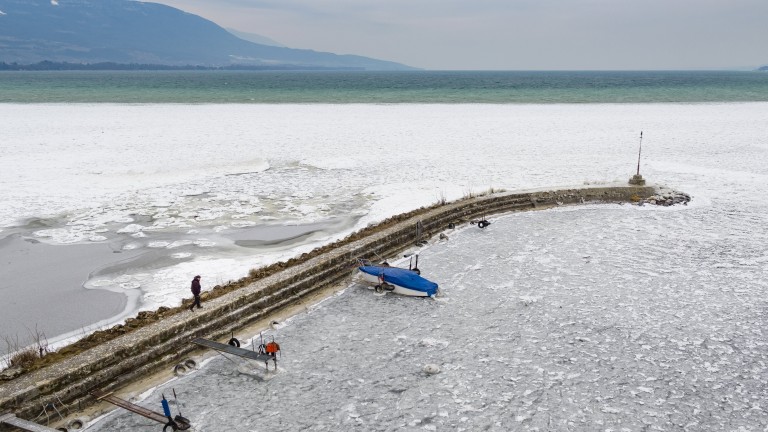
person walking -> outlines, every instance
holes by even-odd
[[[197,275],[193,279],[191,283],[191,290],[194,297],[194,301],[190,307],[190,311],[194,311],[194,307],[202,308],[200,301],[201,286],[200,283],[201,276]]]

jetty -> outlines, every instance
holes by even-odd
[[[556,190],[542,190],[523,193],[497,192],[434,205],[391,220],[381,229],[368,231],[364,236],[351,236],[329,249],[301,260],[297,263],[232,291],[206,301],[206,307],[192,314],[178,313],[163,318],[48,366],[0,382],[0,412],[14,412],[13,421],[36,418],[43,407],[55,402],[82,419],[84,410],[100,402],[90,394],[97,389],[102,396],[161,373],[169,374],[175,367],[190,362],[190,355],[203,353],[201,339],[226,342],[233,333],[267,319],[303,301],[316,301],[331,288],[338,288],[351,280],[351,270],[358,258],[392,257],[460,225],[496,214],[586,203],[641,203],[650,198],[663,196],[658,187],[618,184]],[[0,431],[9,430],[0,423]]]

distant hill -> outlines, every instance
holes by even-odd
[[[760,71],[768,71],[768,65],[764,66],[761,67],[757,69]]]
[[[286,46],[269,38],[261,35],[246,32],[242,32],[235,29],[226,28],[226,30],[241,39],[251,42],[264,45],[282,47]]]
[[[344,55],[258,44],[241,39],[209,20],[165,5],[127,0],[0,0],[0,62],[26,64],[48,61],[60,63],[105,63],[210,66],[243,65],[288,68],[329,68],[375,70],[407,70],[413,68],[397,63],[353,55]]]

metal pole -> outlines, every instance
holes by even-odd
[[[640,133],[640,142],[638,155],[637,172],[638,177],[640,174],[640,160],[642,145],[642,130]]]
[[[179,415],[183,417],[183,415],[180,410],[180,405],[178,401],[177,394],[176,396],[175,388],[173,388],[173,394],[175,402],[177,406],[177,410],[179,414]]]

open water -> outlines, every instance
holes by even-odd
[[[75,71],[21,72],[0,72],[0,103],[176,103],[183,104],[216,103],[442,103],[586,103],[721,102],[768,101],[768,72],[750,71],[647,71],[641,72],[619,71],[600,72],[592,71],[559,72],[531,71],[492,72],[488,71],[330,72],[193,71]]]

